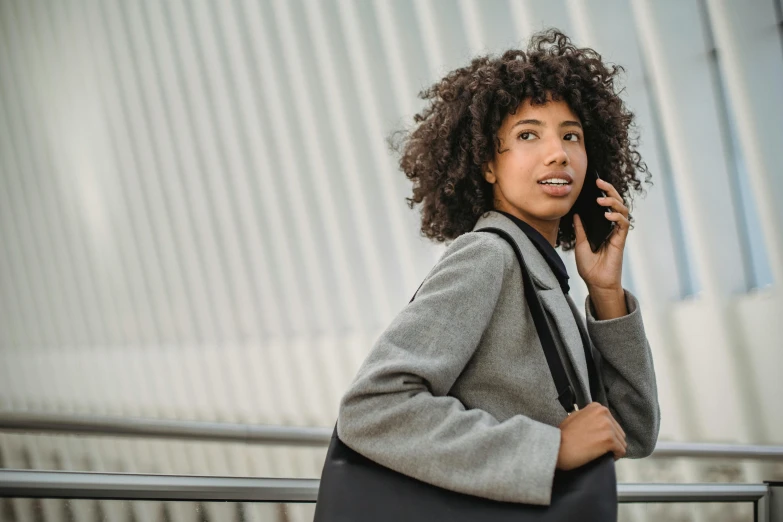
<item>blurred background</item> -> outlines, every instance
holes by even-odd
[[[783,444],[783,176],[779,167],[783,133],[783,9],[780,0],[373,0],[64,0],[0,0],[0,412],[185,420],[332,428],[341,396],[378,335],[405,304],[444,249],[419,236],[418,212],[404,203],[411,189],[384,140],[394,130],[407,128],[422,105],[416,93],[478,54],[524,46],[533,32],[553,25],[626,69],[623,96],[637,117],[643,155],[655,182],[631,210],[636,221],[626,252],[625,285],[639,297],[655,359],[662,412],[661,441]],[[130,438],[0,432],[0,468],[17,468],[318,478],[326,449]],[[254,506],[246,511],[210,505],[162,510],[157,503],[0,500],[0,520],[222,520],[308,520],[313,506]],[[654,458],[618,463],[621,482],[757,482],[783,478],[783,462]],[[731,505],[622,506],[627,520],[747,520],[747,506]],[[577,304],[587,296],[570,255],[564,254]]]

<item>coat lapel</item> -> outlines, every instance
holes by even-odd
[[[577,306],[570,296],[566,298],[574,317],[580,334],[583,340],[589,347],[595,367],[595,377],[598,381],[592,385],[592,389],[588,391],[592,401],[597,401],[606,404],[606,399],[602,377],[600,353],[596,350],[590,338],[584,321]],[[597,392],[598,396],[593,396],[593,390]]]
[[[585,397],[590,398],[586,361],[582,341],[576,320],[554,274],[544,258],[523,231],[507,217],[495,211],[491,211],[479,218],[473,230],[490,227],[496,227],[508,232],[517,243],[529,272],[536,286],[536,292],[546,313],[553,322],[572,364]]]
[[[545,310],[553,321],[560,335],[578,379],[582,392],[589,402],[591,397],[584,350],[581,336],[576,321],[561,289],[559,287],[555,289],[539,289],[537,293]]]

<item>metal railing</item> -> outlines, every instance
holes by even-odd
[[[318,479],[295,479],[200,476],[155,475],[112,473],[13,470],[0,470],[0,497],[25,498],[140,500],[174,501],[310,503],[316,502],[319,484]],[[716,484],[618,484],[618,499],[620,503],[703,502],[752,502],[754,506],[754,521],[759,522],[783,522],[783,483],[745,484]]]
[[[319,479],[297,479],[147,474],[53,471],[0,469],[0,497],[95,499],[130,500],[275,502],[288,503],[316,501],[319,484]]]
[[[259,444],[309,446],[327,446],[332,434],[332,429],[312,427],[293,427],[176,420],[141,418],[108,417],[87,415],[16,412],[0,412],[0,430],[34,432],[49,432],[86,435],[167,438],[220,442],[237,442]]]
[[[306,446],[320,447],[328,445],[333,428],[305,427],[291,427],[194,421],[110,417],[83,415],[18,412],[0,412],[0,430],[32,432],[47,432],[105,436],[168,438],[220,442],[237,442],[255,444]],[[733,444],[668,442],[659,441],[652,456],[661,458],[671,457],[726,458],[757,459],[783,461],[783,446]]]
[[[225,501],[240,502],[311,503],[316,501],[319,483],[318,479],[301,479],[78,472],[0,469],[0,497],[37,498],[221,502]],[[135,418],[126,418],[63,414],[42,414],[26,412],[0,412],[0,430],[10,431],[111,436],[165,438],[184,440],[323,447],[329,443],[332,428],[292,427]],[[751,502],[754,506],[754,520],[761,522],[783,522],[783,483],[745,484],[634,484],[618,484],[618,500],[622,503],[699,502]],[[697,457],[783,460],[783,447],[778,446],[659,442],[653,457]]]

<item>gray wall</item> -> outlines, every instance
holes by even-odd
[[[338,399],[380,331],[402,307],[442,251],[418,236],[417,214],[403,202],[411,188],[385,147],[386,134],[408,124],[421,105],[415,93],[478,53],[518,46],[535,30],[554,25],[627,68],[625,97],[639,119],[643,153],[656,183],[632,210],[637,224],[627,248],[625,282],[641,299],[658,371],[665,440],[783,443],[783,349],[783,179],[778,160],[783,140],[783,44],[777,0],[424,1],[288,0],[185,1],[0,0],[0,409],[328,426],[334,422]],[[165,443],[68,443],[55,438],[0,435],[5,465],[194,472],[317,477],[323,453],[298,450],[230,450]],[[771,478],[772,467],[744,464],[729,469],[677,462],[665,465],[622,463],[624,480],[694,480]],[[578,302],[586,297],[583,284],[572,290]],[[575,279],[573,258],[563,255]]]

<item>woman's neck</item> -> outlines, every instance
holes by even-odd
[[[530,216],[516,208],[505,208],[505,205],[496,205],[496,209],[505,212],[514,216],[528,224],[543,236],[553,247],[557,246],[557,238],[560,219],[554,220],[543,220]]]

